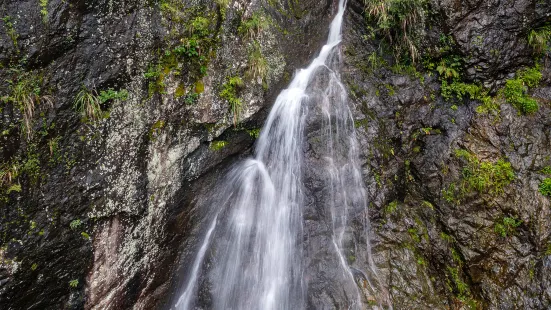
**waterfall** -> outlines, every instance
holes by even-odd
[[[347,103],[347,94],[339,76],[341,31],[346,0],[340,0],[337,13],[331,24],[328,40],[318,55],[306,69],[299,70],[287,89],[283,90],[277,98],[256,145],[254,157],[234,167],[221,186],[215,190],[223,197],[213,207],[215,214],[201,243],[175,309],[192,309],[198,298],[200,273],[204,272],[210,297],[207,308],[220,309],[306,309],[308,302],[308,267],[305,262],[305,242],[304,213],[308,189],[304,182],[306,167],[304,151],[305,133],[313,119],[318,119],[321,134],[320,173],[326,194],[324,200],[318,202],[320,210],[327,210],[328,236],[338,276],[339,286],[344,292],[346,306],[350,309],[362,309],[380,289],[372,280],[378,277],[371,257],[368,231],[367,199],[359,163],[359,153],[352,116]],[[362,214],[366,252],[364,271],[350,265],[344,253],[350,230],[350,212]],[[210,255],[208,268],[202,268],[206,255]],[[369,297],[363,284],[368,283]]]

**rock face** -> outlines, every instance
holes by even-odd
[[[169,304],[178,285],[180,267],[189,263],[209,215],[201,206],[216,190],[215,184],[232,163],[248,154],[271,103],[296,69],[306,65],[324,41],[335,4],[331,1],[140,1],[4,1],[0,34],[0,206],[2,235],[0,253],[0,304],[6,309],[160,309]],[[502,103],[498,114],[480,114],[475,111],[480,102],[466,98],[447,100],[440,95],[441,82],[437,74],[427,69],[411,75],[385,66],[372,67],[368,59],[380,43],[369,36],[361,0],[351,0],[345,19],[343,77],[348,87],[361,146],[365,181],[368,187],[374,258],[396,309],[458,309],[469,306],[487,309],[545,309],[551,307],[551,200],[537,190],[545,176],[541,169],[551,165],[551,72],[548,57],[541,62],[543,80],[530,93],[539,99],[539,111],[525,116],[508,103]],[[422,43],[429,51],[441,34],[454,38],[466,80],[485,84],[493,95],[521,67],[534,65],[534,52],[527,42],[528,31],[550,23],[551,5],[544,1],[442,1],[429,3],[434,20]],[[78,100],[82,94],[96,95],[103,113],[96,117],[79,113]],[[470,188],[472,172],[481,172],[496,171],[490,179],[502,185]],[[337,308],[329,295],[308,302],[315,308]],[[509,181],[497,165],[499,159],[509,163],[515,177]],[[242,109],[237,115],[230,108],[240,102]]]

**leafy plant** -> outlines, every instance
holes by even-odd
[[[537,101],[528,95],[527,92],[529,88],[537,86],[542,77],[538,67],[530,68],[518,71],[516,78],[505,81],[507,82],[503,90],[503,94],[507,102],[511,104],[524,114],[530,114],[536,112],[539,108]]]
[[[258,12],[254,12],[249,18],[242,22],[238,29],[238,33],[243,37],[247,37],[250,39],[254,39],[258,37],[263,30],[267,28],[270,24],[267,18],[262,14]]]
[[[101,101],[94,90],[88,90],[84,85],[80,91],[77,95],[74,102],[73,107],[77,111],[85,118],[95,121],[100,119],[102,114],[100,103]]]
[[[516,228],[522,224],[522,221],[517,219],[517,217],[504,217],[501,221],[501,222],[496,223],[494,227],[494,231],[499,235],[503,237],[512,236],[515,232]]]
[[[219,6],[221,15],[224,20],[226,16],[226,10],[230,3],[230,0],[216,0],[216,2],[218,5]]]
[[[198,94],[195,92],[192,91],[185,95],[184,99],[184,103],[187,105],[192,105],[196,103],[199,98],[199,94]]]
[[[225,147],[228,143],[227,141],[219,140],[217,141],[212,141],[210,147],[210,149],[216,151],[220,150]]]
[[[548,25],[540,28],[531,30],[528,37],[528,42],[530,46],[534,48],[537,53],[541,53],[548,52],[551,48],[551,26]]]
[[[398,205],[398,201],[395,200],[391,202],[385,207],[385,213],[390,214],[394,213],[397,209]]]
[[[369,16],[370,20],[374,22],[376,26],[375,31],[378,32],[386,38],[392,47],[394,46],[396,59],[404,52],[409,54],[414,63],[419,55],[418,45],[424,25],[428,1],[424,0],[364,0],[366,11]]]
[[[20,184],[13,184],[6,190],[6,194],[10,194],[12,192],[21,192],[22,189]]]
[[[100,103],[104,103],[111,100],[120,101],[122,101],[127,100],[128,96],[128,91],[124,89],[117,91],[111,88],[109,88],[109,89],[105,91],[101,90],[98,99]]]
[[[47,11],[48,5],[48,1],[50,0],[39,0],[39,5],[41,9],[40,12],[42,16],[43,22],[46,23],[47,23],[48,19],[48,9]]]
[[[82,221],[80,219],[76,219],[72,221],[71,221],[69,225],[72,230],[76,229],[82,225]]]
[[[2,20],[4,23],[4,27],[6,28],[6,32],[12,41],[13,44],[16,50],[18,50],[18,44],[17,39],[18,41],[18,35],[11,20],[11,17],[9,16],[5,16]]]
[[[473,154],[466,150],[459,149],[454,152],[456,156],[467,161],[467,165],[463,168],[462,175],[463,179],[462,184],[463,191],[475,190],[481,193],[489,192],[489,193],[494,195],[503,192],[503,188],[511,183],[515,179],[515,175],[510,163],[502,159],[498,160],[494,163],[487,161],[481,161]]]
[[[261,51],[260,44],[256,41],[254,41],[249,51],[248,67],[247,74],[250,78],[258,80],[260,82],[264,82],[267,74],[268,68],[267,62]]]
[[[91,238],[89,234],[85,232],[81,232],[81,235],[84,239],[89,240],[91,239],[89,238]]]
[[[227,78],[227,83],[223,83],[222,90],[220,93],[220,97],[226,100],[230,105],[230,109],[233,115],[233,121],[234,125],[236,125],[240,115],[242,107],[242,100],[238,97],[237,93],[244,85],[243,80],[237,76]]]
[[[23,123],[28,140],[31,138],[32,132],[32,121],[36,108],[39,103],[44,103],[51,108],[53,105],[51,97],[46,95],[41,95],[41,78],[36,74],[32,72],[22,72],[16,69],[11,70],[18,77],[14,80],[7,80],[9,87],[9,95],[2,97],[2,101],[13,103],[20,111],[23,117]]]
[[[75,288],[78,287],[79,283],[79,280],[78,279],[74,279],[70,281],[69,280],[69,285],[71,288]]]
[[[551,197],[551,178],[547,178],[542,181],[539,186],[539,191],[542,195]]]

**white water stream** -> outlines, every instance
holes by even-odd
[[[353,120],[347,102],[347,95],[339,75],[341,31],[346,0],[340,0],[337,14],[331,24],[327,44],[323,46],[319,54],[308,67],[297,72],[289,87],[279,94],[256,144],[255,156],[234,168],[223,189],[216,189],[226,195],[224,202],[213,207],[216,215],[209,225],[184,284],[183,289],[174,309],[193,309],[198,298],[201,273],[207,269],[211,299],[207,308],[220,309],[305,309],[308,291],[303,256],[303,209],[305,205],[304,170],[304,132],[309,111],[307,102],[315,98],[322,115],[321,125],[325,165],[328,177],[326,186],[331,192],[324,204],[330,211],[331,239],[332,247],[347,285],[348,309],[363,309],[366,300],[343,253],[345,235],[350,225],[349,210],[365,210],[364,235],[368,230],[367,199],[359,163],[359,155]],[[326,78],[324,89],[313,94],[310,87],[316,77]],[[371,258],[369,239],[366,235],[367,245],[367,262],[370,274],[377,274]],[[208,268],[203,268],[208,249],[212,249]],[[373,288],[366,276],[365,280]]]

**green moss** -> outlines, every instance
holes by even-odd
[[[408,233],[412,239],[415,243],[420,243],[421,241],[420,235],[417,229],[418,228],[409,228],[408,231]]]
[[[516,230],[516,228],[522,224],[522,220],[517,220],[517,217],[504,217],[501,221],[496,223],[494,227],[494,231],[499,235],[503,237],[505,237],[510,236],[514,234]]]
[[[464,297],[469,295],[470,294],[470,290],[468,285],[460,278],[458,268],[454,268],[447,265],[447,269],[454,285],[457,290],[459,298],[460,297]]]
[[[111,88],[108,88],[110,89],[100,91],[100,93],[98,99],[100,103],[104,103],[110,101],[123,101],[127,100],[128,96],[128,91],[124,89],[117,91]]]
[[[200,94],[204,92],[204,85],[202,81],[203,80],[199,80],[195,83],[195,87],[194,89],[195,93]]]
[[[42,18],[43,22],[46,23],[48,22],[48,1],[50,0],[37,0],[39,1],[40,11]]]
[[[254,128],[256,129],[248,129],[246,130],[250,137],[251,136],[253,138],[258,139],[260,135],[260,129],[258,128]]]
[[[538,102],[527,94],[529,88],[537,86],[542,77],[538,67],[530,68],[518,71],[516,78],[505,81],[507,82],[503,90],[503,94],[507,102],[511,104],[523,114],[531,114],[539,110]]]
[[[444,232],[441,232],[440,235],[441,239],[450,244],[453,243],[454,240],[453,237],[452,237]]]
[[[550,175],[551,177],[551,166],[548,166],[544,167],[541,171],[541,173],[548,175]]]
[[[156,137],[161,131],[165,126],[166,124],[164,120],[157,120],[152,126],[149,131],[148,136],[150,140],[154,141]]]
[[[398,201],[395,200],[395,201],[390,202],[385,208],[385,213],[390,214],[394,213],[397,209],[398,205]]]
[[[540,183],[539,187],[539,191],[542,195],[551,197],[551,178],[546,178]]]
[[[218,151],[224,148],[228,143],[227,141],[219,140],[215,141],[212,141],[210,147],[210,149],[214,151]]]
[[[502,159],[498,160],[494,163],[487,161],[481,161],[473,154],[466,150],[459,149],[454,152],[456,156],[466,161],[466,165],[463,169],[462,174],[462,188],[464,192],[475,190],[481,193],[489,193],[493,195],[499,194],[503,192],[503,188],[511,183],[515,179],[515,175],[510,163]]]
[[[177,98],[179,98],[185,95],[186,93],[186,89],[184,84],[183,83],[179,83],[175,91],[174,96]]]

